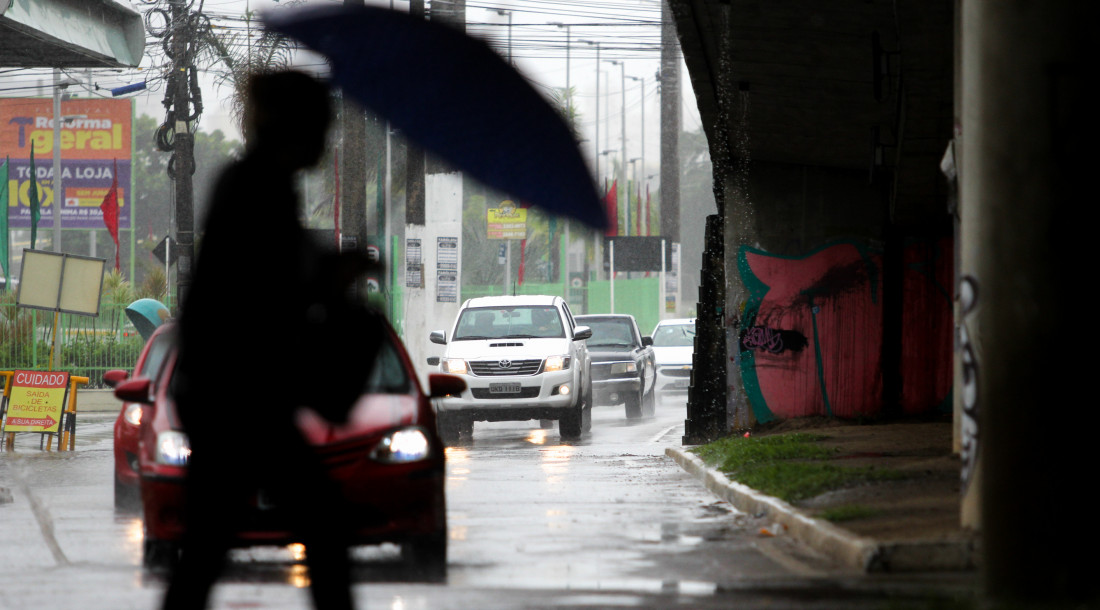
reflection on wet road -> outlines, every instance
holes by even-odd
[[[751,517],[734,512],[663,455],[665,447],[680,443],[684,409],[660,407],[655,417],[627,421],[621,407],[596,408],[591,433],[576,442],[563,443],[555,426],[544,430],[535,422],[476,423],[472,440],[447,450],[449,545],[448,575],[431,581],[402,563],[395,545],[355,548],[355,596],[361,607],[402,609],[421,608],[671,607],[730,608],[729,591],[756,583],[823,575],[813,558],[787,553],[782,541],[760,539]],[[115,513],[112,498],[111,416],[82,419],[75,453],[65,455],[26,450],[0,455],[0,486],[14,488],[14,502],[0,506],[0,527],[7,534],[0,548],[0,608],[154,608],[164,585],[163,576],[140,568],[142,540],[141,517]],[[230,567],[216,589],[212,608],[308,608],[309,573],[301,562],[303,548],[294,546],[234,550]],[[770,607],[771,590],[754,597],[764,605],[745,604],[744,588],[737,593],[739,608]],[[12,481],[20,481],[40,503],[37,513]],[[52,556],[45,541],[48,529],[63,556]]]
[[[702,538],[666,535],[682,522],[714,517],[703,514],[699,508],[715,500],[663,456],[665,445],[682,435],[681,412],[639,420],[625,420],[621,406],[595,409],[591,434],[576,442],[562,443],[556,429],[539,429],[536,422],[476,423],[472,441],[448,453],[448,496],[451,536],[449,583],[453,585],[506,588],[623,590],[649,594],[670,590],[667,570],[659,565],[662,557],[690,551]],[[676,590],[712,593],[714,583],[687,581]]]

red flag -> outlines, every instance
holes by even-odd
[[[517,275],[517,282],[519,286],[523,285],[525,273],[525,256],[527,237],[521,240],[520,253],[520,258]],[[530,208],[530,204],[521,201],[519,207],[525,209]]]
[[[618,236],[618,219],[617,196],[617,179],[612,184],[605,197],[605,204],[607,211],[608,223],[608,227],[605,233],[606,236]]]
[[[335,185],[334,190],[334,232],[337,250],[340,248],[340,231],[339,220],[340,198],[339,158],[337,149],[334,153],[334,181]]]
[[[111,187],[100,205],[102,213],[103,221],[115,244],[116,248],[116,258],[115,269],[120,271],[118,226],[119,209],[118,202],[118,180],[117,159],[114,160],[114,173]]]
[[[526,238],[521,240],[520,253],[520,258],[517,275],[517,282],[519,286],[523,286],[525,271],[525,262]]]

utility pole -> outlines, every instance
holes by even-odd
[[[558,237],[559,233],[555,230],[556,222],[551,218],[549,236],[549,249],[550,271],[548,280],[553,283],[558,277],[562,277],[568,283],[568,273],[562,274],[561,247]],[[552,25],[565,29],[566,33],[566,85],[565,90],[566,114],[571,128],[575,128],[574,119],[572,90],[571,92],[570,69],[571,25],[560,22],[553,22]],[[568,240],[566,246],[566,259],[568,259]]]
[[[175,123],[165,126],[173,132],[172,144],[173,152],[169,164],[169,176],[174,182],[174,189],[177,231],[176,245],[178,254],[177,263],[177,309],[185,300],[190,286],[194,256],[194,221],[192,176],[194,172],[194,139],[189,127],[190,109],[190,97],[188,73],[190,65],[190,41],[191,33],[188,3],[181,1],[171,2],[173,66],[169,80],[168,93],[172,97],[165,102],[173,109],[168,113],[168,121]]]
[[[645,153],[645,115],[644,111],[645,103],[645,77],[629,77],[633,81],[640,83],[640,95],[641,109],[640,154],[639,158],[642,169],[642,181],[646,182]],[[638,224],[642,235],[649,235],[648,218],[643,216]],[[637,176],[635,173],[635,184],[639,194],[639,208],[641,208],[641,186],[637,181]],[[639,214],[642,214],[641,209],[639,209]]]
[[[680,243],[680,174],[678,148],[678,138],[681,128],[680,54],[675,24],[667,2],[662,2],[662,22],[660,70],[659,74],[661,114],[660,119],[660,183],[659,192],[660,214],[660,235],[671,243]]]
[[[340,251],[345,252],[356,252],[366,255],[368,241],[366,197],[366,117],[361,107],[345,95],[342,99],[341,110],[341,131],[343,143],[343,153],[340,158],[341,171],[340,206],[341,220]],[[365,299],[367,294],[366,281],[361,277],[356,279],[355,292],[359,298]],[[365,6],[364,0],[344,0],[344,6]]]
[[[406,145],[406,224],[423,226],[425,221],[424,214],[424,150],[409,141]],[[418,19],[425,19],[425,7],[424,0],[410,0],[410,15]]]
[[[621,161],[619,169],[619,187],[616,198],[621,200],[618,193],[628,191],[626,180],[626,172],[625,167],[627,163],[626,148],[626,139],[625,130],[626,126],[625,115],[625,62],[618,60],[604,60],[609,63],[620,66],[621,72],[621,126],[620,143],[621,147],[620,156]],[[629,205],[626,205],[627,215],[627,235],[629,235],[631,222]],[[630,202],[628,193],[626,199],[627,204]],[[623,209],[621,203],[618,208]]]
[[[600,72],[599,68],[600,62],[600,41],[582,40],[587,44],[595,46],[596,52],[596,83],[595,106],[596,110],[594,148],[594,154],[597,183],[601,177],[600,169],[599,124],[599,119],[600,115],[599,110],[600,88],[599,83]]]

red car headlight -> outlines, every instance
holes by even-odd
[[[171,430],[158,433],[156,443],[156,463],[173,466],[186,466],[189,461],[191,450],[188,437],[182,432]]]
[[[131,403],[126,406],[123,416],[124,421],[133,426],[139,426],[142,418],[142,405],[135,403]]]
[[[431,445],[428,437],[422,429],[413,427],[393,431],[382,438],[371,452],[371,458],[382,463],[407,463],[423,460],[431,456]]]

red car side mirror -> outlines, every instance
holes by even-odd
[[[123,401],[147,404],[153,403],[154,399],[151,391],[152,387],[151,380],[147,378],[136,378],[138,379],[129,380],[117,385],[114,390],[115,396]]]
[[[103,378],[104,383],[109,387],[114,388],[127,379],[130,375],[124,370],[115,369],[113,370],[109,370],[104,373]]]

